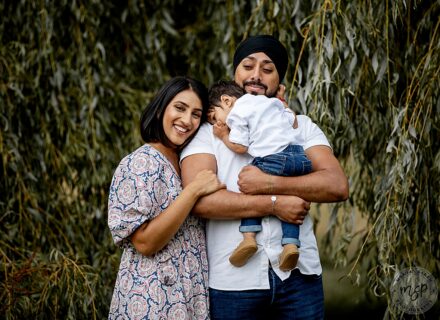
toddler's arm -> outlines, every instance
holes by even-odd
[[[241,154],[246,153],[248,149],[246,146],[236,143],[231,142],[229,139],[229,131],[230,131],[228,127],[225,123],[219,121],[213,125],[213,129],[214,135],[221,139],[226,146],[231,150],[237,153]]]

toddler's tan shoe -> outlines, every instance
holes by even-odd
[[[234,251],[231,255],[229,259],[230,263],[236,267],[240,267],[246,264],[247,261],[254,255],[257,250],[257,244],[255,240],[256,239],[247,239],[245,238]]]
[[[293,244],[288,244],[284,245],[282,253],[280,255],[280,266],[279,266],[282,271],[289,271],[295,268],[297,264],[299,256],[299,251],[297,245]]]

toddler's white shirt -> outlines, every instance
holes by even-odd
[[[278,98],[269,98],[263,95],[257,95],[245,94],[236,101],[226,120],[226,123],[230,129],[229,139],[231,142],[240,144],[248,147],[248,153],[254,157],[262,157],[271,154],[275,154],[283,150],[290,144],[296,145],[305,143],[301,139],[300,130],[292,128],[295,116],[291,110],[284,107],[283,103]]]

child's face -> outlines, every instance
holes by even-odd
[[[231,109],[221,103],[220,106],[214,106],[214,114],[215,122],[219,121],[223,123],[226,123],[226,119]]]
[[[226,123],[226,119],[233,106],[235,102],[236,98],[224,95],[223,95],[221,99],[218,104],[210,106],[210,109],[208,118],[210,123],[214,124],[219,121],[223,123]]]

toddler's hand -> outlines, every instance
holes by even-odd
[[[225,123],[218,121],[214,124],[213,129],[214,135],[221,139],[225,136],[228,136],[230,131],[228,127]]]
[[[278,90],[276,94],[276,98],[277,98],[282,101],[285,107],[288,108],[288,106],[287,102],[284,97],[285,96],[285,92],[286,88],[284,85],[280,84],[278,88]]]

